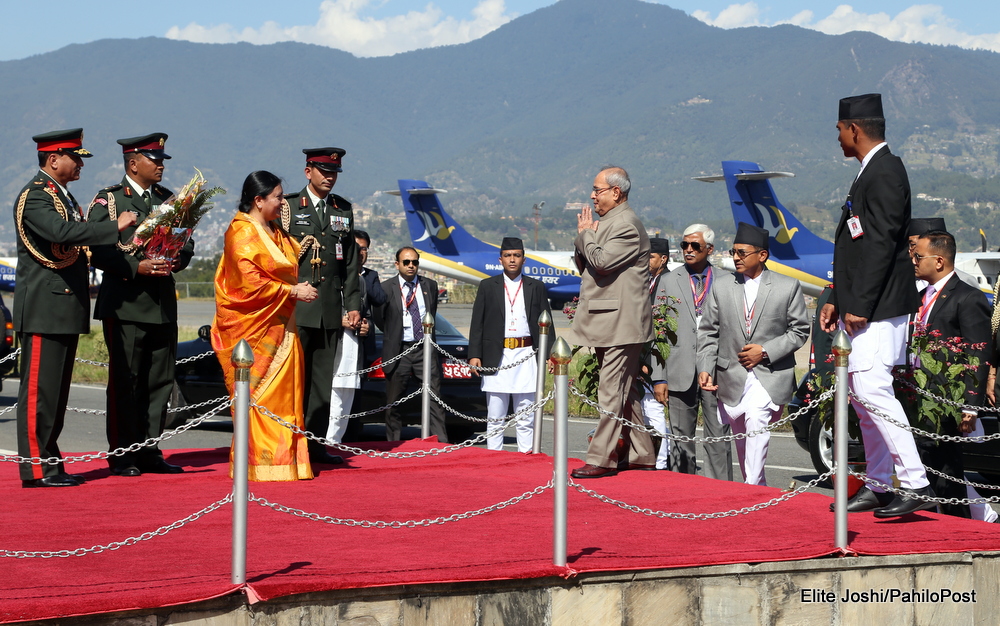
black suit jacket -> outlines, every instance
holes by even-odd
[[[362,294],[361,303],[362,308],[360,314],[368,321],[370,329],[368,335],[363,338],[363,357],[366,365],[373,358],[376,348],[373,310],[385,304],[387,297],[382,287],[377,271],[367,268],[362,268],[360,284]]]
[[[852,187],[848,198],[854,215],[859,217],[864,234],[853,240],[847,224],[850,214],[846,202],[836,231],[834,255],[834,292],[832,298],[841,316],[850,313],[875,321],[914,313],[919,308],[920,298],[914,284],[912,261],[909,256],[907,230],[911,215],[910,187],[903,162],[884,145],[872,158]]]
[[[470,323],[469,358],[480,358],[484,367],[498,367],[501,361],[503,352],[503,341],[505,334],[505,311],[509,304],[504,289],[504,275],[501,274],[481,281],[478,288]],[[544,285],[541,281],[522,275],[524,302],[531,337],[534,345],[538,346],[539,336],[538,318],[544,310],[551,313]]]
[[[376,324],[383,332],[383,341],[382,356],[383,362],[399,355],[402,351],[402,344],[403,328],[402,317],[404,312],[398,274],[380,283],[387,298],[385,303],[374,310],[374,320]],[[438,285],[434,280],[420,276],[418,284],[423,296],[426,311],[436,316],[438,298]],[[383,368],[385,375],[390,376],[397,364],[393,363]],[[432,339],[436,341],[436,331],[432,335]]]
[[[937,330],[941,332],[943,338],[960,337],[965,344],[984,344],[984,348],[979,350],[966,350],[969,354],[979,357],[981,365],[977,373],[977,384],[973,386],[971,377],[967,378],[965,403],[980,407],[984,402],[988,370],[987,353],[985,346],[991,342],[991,310],[984,293],[964,282],[955,274],[946,283],[931,310],[927,322],[927,331]]]

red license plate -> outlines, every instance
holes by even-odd
[[[451,379],[468,379],[472,377],[472,372],[466,363],[454,361],[455,360],[447,360],[443,365],[443,370],[444,378]]]

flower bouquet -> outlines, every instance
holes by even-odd
[[[147,258],[175,258],[190,238],[192,232],[200,220],[215,204],[209,201],[214,195],[227,193],[225,189],[220,187],[207,188],[207,181],[199,170],[195,168],[196,174],[182,189],[163,204],[153,207],[150,213],[136,229],[133,238],[133,245],[144,250]]]

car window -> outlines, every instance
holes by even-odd
[[[436,331],[439,339],[449,338],[452,339],[458,338],[463,339],[467,338],[445,318],[439,312],[435,316]],[[374,326],[376,335],[383,335],[382,331]]]

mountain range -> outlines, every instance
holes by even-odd
[[[232,212],[247,172],[268,168],[284,178],[289,192],[304,186],[302,148],[334,145],[348,150],[336,192],[362,204],[399,210],[398,200],[372,194],[394,187],[397,178],[420,178],[451,191],[443,200],[451,212],[473,219],[513,216],[522,230],[533,203],[545,200],[550,229],[568,224],[563,204],[585,201],[599,165],[615,162],[629,170],[634,184],[630,200],[648,224],[673,232],[697,218],[730,233],[733,229],[724,187],[693,182],[691,176],[719,172],[722,159],[753,160],[768,169],[794,171],[798,178],[775,183],[782,200],[821,222],[831,221],[858,167],[840,154],[835,129],[838,98],[874,91],[883,94],[890,146],[909,164],[914,192],[934,196],[943,171],[952,187],[963,188],[963,181],[986,181],[983,203],[1000,201],[996,176],[1000,168],[1000,96],[993,85],[1000,74],[1000,54],[929,45],[896,43],[863,31],[833,36],[789,25],[720,30],[666,6],[633,0],[564,0],[518,18],[473,42],[370,59],[308,44],[200,44],[156,38],[101,40],[15,61],[1,62],[0,197],[9,207],[35,168],[33,134],[60,128],[85,127],[85,146],[95,154],[71,189],[81,203],[122,176],[118,138],[158,131],[169,132],[166,185],[178,189],[198,166],[210,180],[231,190],[213,213],[209,249]],[[0,249],[13,249],[11,213],[0,213]],[[565,239],[542,232],[545,245],[565,245]],[[940,210],[934,199],[914,212]]]

